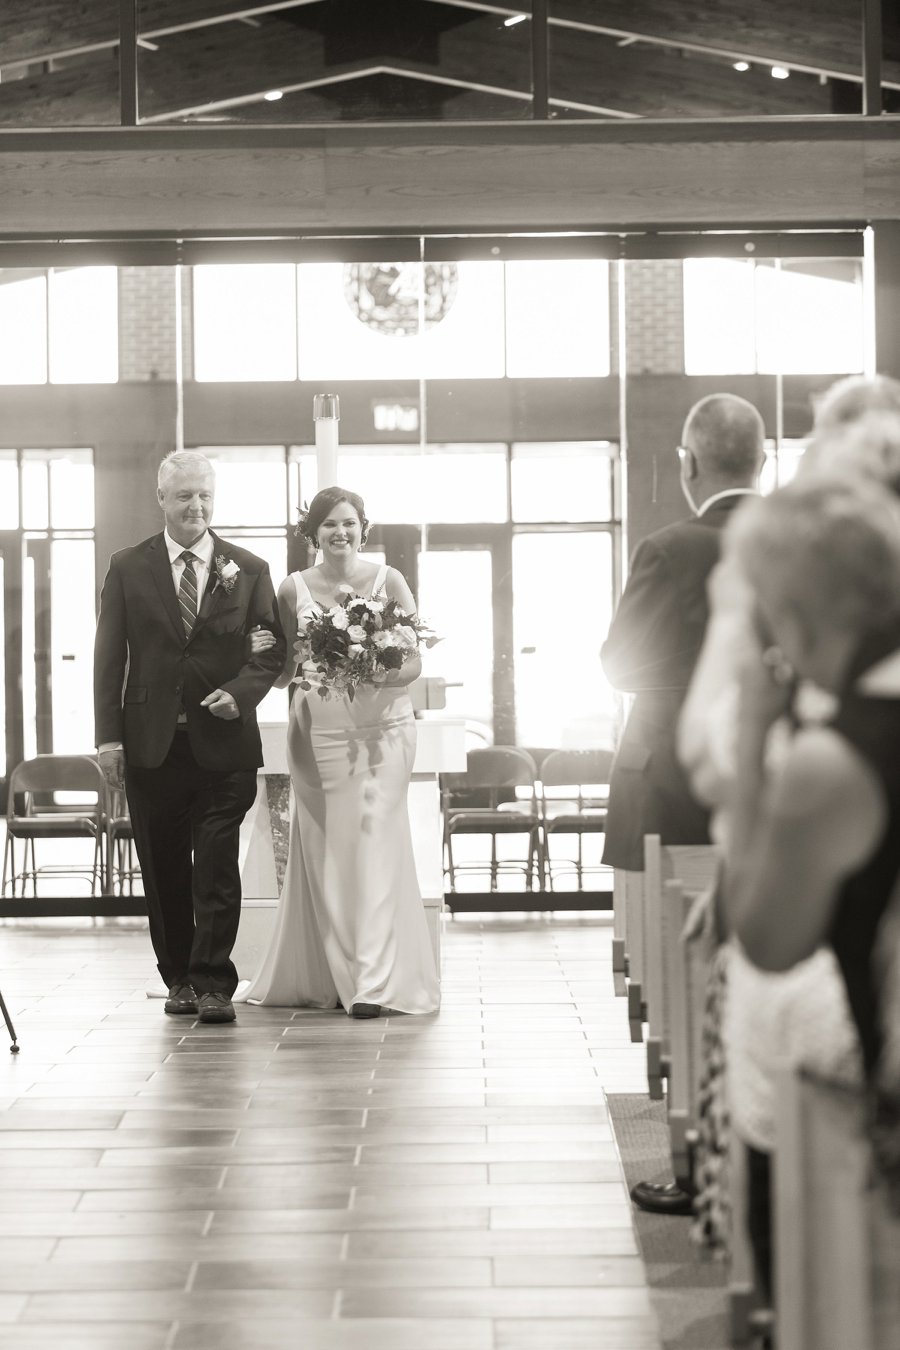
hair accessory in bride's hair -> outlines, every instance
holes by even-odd
[[[297,507],[297,520],[293,532],[296,537],[305,533],[305,527],[309,512],[309,504],[305,501],[302,505]]]

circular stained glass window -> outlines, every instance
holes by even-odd
[[[415,263],[367,264],[345,264],[343,276],[343,290],[346,301],[358,319],[372,330],[387,336],[413,336],[419,331],[420,315],[420,283],[423,273],[422,265]],[[426,331],[443,321],[453,304],[458,290],[458,271],[456,263],[434,264],[429,263],[424,265],[424,325]]]

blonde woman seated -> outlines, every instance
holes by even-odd
[[[729,546],[754,591],[756,623],[764,641],[774,643],[796,673],[832,695],[836,711],[822,725],[798,728],[777,766],[767,773],[764,758],[769,729],[787,710],[791,685],[774,679],[771,665],[748,659],[741,672],[737,771],[727,854],[725,895],[728,919],[751,960],[764,971],[788,971],[827,944],[837,958],[862,1050],[865,1078],[884,1107],[895,1165],[899,1131],[891,1127],[900,1090],[896,1054],[900,1028],[896,1023],[897,951],[884,948],[881,940],[893,925],[892,900],[900,873],[900,504],[894,495],[876,487],[840,480],[797,483],[750,507],[736,523]]]
[[[775,1075],[780,1064],[804,1064],[826,1077],[855,1083],[860,1075],[858,1044],[833,952],[823,947],[786,974],[764,973],[747,960],[738,942],[721,951],[717,965],[722,1003],[720,1029],[728,1083],[710,1069],[706,1076],[704,1147],[701,1154],[698,1238],[714,1247],[727,1243],[730,1217],[727,1190],[720,1175],[728,1124],[748,1147],[751,1176],[767,1173],[767,1158],[774,1144]],[[723,559],[710,579],[710,619],[703,648],[682,713],[679,731],[679,752],[697,795],[715,809],[712,832],[718,843],[727,844],[730,816],[729,805],[737,778],[738,672],[743,664],[761,664],[766,645],[754,622],[755,598],[752,580],[726,539]],[[800,465],[801,481],[829,472],[896,485],[900,480],[900,383],[880,376],[873,380],[853,377],[833,385],[818,407],[816,435]],[[796,684],[790,718],[773,725],[766,741],[767,764],[773,769],[788,746],[793,725],[820,721],[833,708],[831,697],[808,682]],[[767,1282],[765,1187],[752,1184],[750,1223],[759,1253],[761,1282]],[[703,917],[709,930],[714,923],[708,908]],[[714,1044],[716,1029],[707,1027]]]

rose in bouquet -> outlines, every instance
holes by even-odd
[[[315,687],[322,698],[347,696],[351,701],[361,683],[384,684],[391,671],[398,670],[423,647],[430,648],[439,640],[422,620],[405,612],[395,599],[367,598],[354,594],[350,586],[338,587],[339,599],[329,609],[319,609],[308,618],[297,642],[297,658],[300,665],[313,664],[316,669],[316,684],[305,678],[299,680],[299,687],[307,691]]]

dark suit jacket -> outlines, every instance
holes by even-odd
[[[113,555],[102,592],[95,646],[94,677],[96,744],[121,740],[130,766],[154,769],[163,762],[171,745],[179,711],[184,706],[192,751],[198,763],[206,768],[225,771],[258,768],[263,762],[255,709],[284,666],[285,644],[267,564],[255,555],[213,535],[214,546],[209,578],[190,639],[186,640],[163,533]],[[229,721],[215,717],[199,702],[217,687],[226,690],[236,701],[241,717]],[[250,658],[248,634],[257,623],[272,630],[278,639],[272,649]],[[230,593],[218,581],[215,558],[232,559],[240,569]]]
[[[636,695],[612,768],[604,862],[629,870],[643,870],[643,835],[659,834],[665,844],[709,843],[709,812],[694,799],[676,753],[677,721],[702,644],[708,617],[707,580],[720,555],[721,529],[744,497],[737,494],[718,500],[705,514],[664,528],[645,539],[634,552],[628,581],[601,653],[604,671],[614,688]]]

